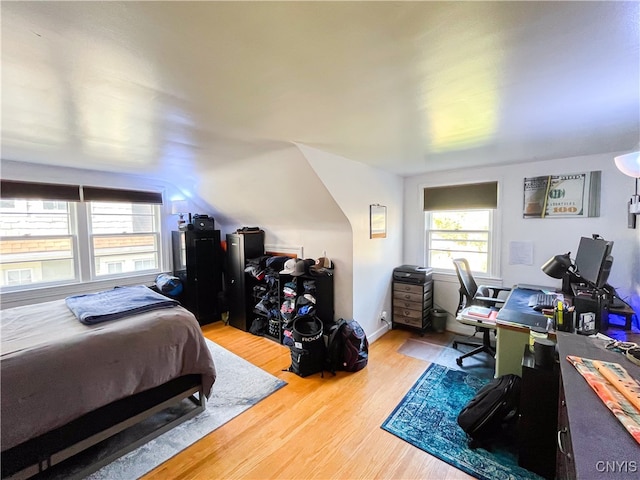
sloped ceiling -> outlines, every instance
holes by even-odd
[[[93,2],[1,2],[2,26],[2,155],[3,159],[151,175],[171,180],[220,167],[285,149],[295,141],[402,175],[473,166],[511,163],[635,149],[639,138],[639,2]]]

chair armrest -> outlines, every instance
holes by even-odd
[[[472,300],[477,301],[483,301],[493,303],[505,303],[506,299],[502,299],[494,297],[489,297],[477,296]]]
[[[497,298],[500,293],[503,292],[507,292],[512,290],[512,288],[510,287],[488,286],[490,285],[482,285],[478,287],[478,291],[480,291],[485,290],[485,294],[488,289],[491,293],[491,297],[496,298]]]
[[[488,288],[498,291],[510,291],[513,289],[510,287],[504,287],[492,286],[488,286]]]

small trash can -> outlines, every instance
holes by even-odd
[[[443,333],[446,328],[447,312],[443,310],[437,309],[433,309],[431,313],[432,319],[432,326],[435,332],[439,333]]]

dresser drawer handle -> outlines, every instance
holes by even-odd
[[[563,427],[562,429],[557,432],[557,440],[558,448],[563,455],[570,459],[571,458],[571,454],[566,451],[563,445],[562,438],[564,433],[565,438],[568,432],[568,431],[566,427]]]
[[[404,297],[406,299],[411,299],[411,296],[409,294],[405,294]]]

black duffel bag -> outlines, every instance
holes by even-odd
[[[521,383],[521,378],[513,374],[507,374],[494,379],[481,388],[458,415],[457,421],[461,428],[467,433],[470,449],[486,444],[499,436],[511,436],[518,416],[520,399]]]

